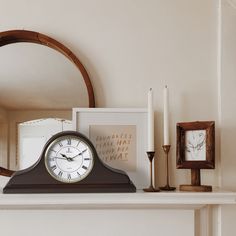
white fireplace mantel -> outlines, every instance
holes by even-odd
[[[190,236],[195,235],[201,236],[210,235],[215,235],[220,236],[220,222],[217,220],[220,215],[220,209],[222,205],[231,205],[236,204],[236,192],[218,190],[210,193],[174,192],[144,193],[142,190],[135,193],[106,193],[64,194],[6,194],[0,193],[0,217],[3,232],[9,232],[8,222],[15,222],[10,235],[15,235],[15,231],[22,230],[23,234],[25,229],[22,225],[26,227],[29,221],[32,229],[48,226],[50,232],[54,232],[55,228],[59,228],[60,236],[78,231],[85,235],[92,236],[99,230],[99,235],[111,235],[111,230],[116,233],[115,235],[135,235],[140,236],[145,234],[152,235],[156,235],[156,229],[163,235],[181,235],[186,235]],[[198,234],[193,233],[198,231]]]
[[[128,209],[146,209],[155,208],[174,209],[178,208],[185,209],[196,209],[201,208],[206,205],[213,205],[236,204],[236,193],[219,190],[214,192],[206,193],[184,192],[169,192],[149,193],[145,193],[141,191],[134,193],[111,193],[67,194],[0,194],[0,209],[115,209],[119,208]]]

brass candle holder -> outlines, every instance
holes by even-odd
[[[148,158],[150,162],[150,186],[147,188],[143,189],[144,192],[159,192],[160,190],[159,188],[155,188],[153,185],[153,165],[152,165],[155,154],[155,152],[153,151],[148,151],[147,154]]]
[[[166,191],[173,191],[177,188],[173,187],[172,188],[169,184],[169,165],[168,156],[170,149],[171,145],[163,145],[162,147],[165,153],[166,157],[166,183],[167,183],[164,187],[160,187],[161,190]]]

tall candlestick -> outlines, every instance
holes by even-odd
[[[168,88],[169,87],[165,86],[164,91],[164,145],[168,145],[170,144],[169,141],[169,112],[168,95]]]
[[[154,151],[154,119],[153,102],[153,96],[152,89],[151,87],[148,93],[148,150],[146,150],[150,152]]]

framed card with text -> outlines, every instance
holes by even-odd
[[[195,122],[191,122],[177,123],[177,147],[176,151],[177,159],[177,169],[191,169],[191,173],[192,179],[191,178],[192,185],[181,185],[179,190],[190,191],[211,191],[212,187],[210,186],[202,186],[200,178],[200,169],[215,169],[215,121],[197,121]]]
[[[147,143],[147,108],[74,108],[72,121],[73,129],[85,134],[91,141],[95,147],[99,157],[104,163],[113,168],[122,170],[126,172],[135,185],[137,189],[143,189],[149,182],[149,176],[148,161],[146,157]]]

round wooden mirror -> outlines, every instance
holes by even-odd
[[[21,42],[28,43],[32,43],[41,45],[46,46],[50,48],[55,50],[63,55],[71,61],[77,68],[80,72],[82,76],[84,82],[86,86],[88,96],[89,106],[89,107],[93,107],[95,106],[95,102],[93,88],[88,74],[86,70],[80,61],[71,50],[70,50],[65,46],[59,42],[52,38],[43,34],[37,32],[22,30],[10,30],[12,31],[8,31],[0,32],[0,47],[7,45]],[[42,48],[37,50],[43,50],[43,48]],[[14,58],[11,59],[14,60]]]

